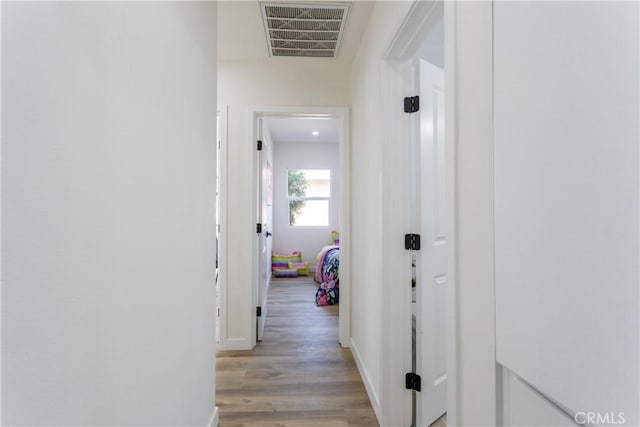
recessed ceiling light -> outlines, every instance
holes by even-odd
[[[312,135],[314,136],[318,136],[319,134],[319,132],[317,131],[312,131]]]

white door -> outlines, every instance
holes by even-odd
[[[257,263],[256,298],[257,303],[256,312],[256,335],[257,341],[263,341],[264,329],[267,306],[267,296],[271,273],[271,210],[272,178],[271,163],[272,159],[270,143],[264,138],[263,119],[257,118],[257,140],[261,142],[261,149],[257,151],[257,200],[256,225],[259,230],[257,234]]]
[[[421,391],[418,395],[417,426],[428,426],[446,412],[446,360],[445,341],[446,289],[447,284],[446,265],[447,239],[445,233],[445,172],[444,71],[421,59],[419,59],[417,79],[420,99],[419,119],[420,135],[417,150],[419,160],[417,169],[419,181],[417,187],[421,241],[421,248],[418,253],[416,298],[418,304],[416,329],[417,364],[416,369],[421,378]]]

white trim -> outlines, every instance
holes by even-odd
[[[299,115],[316,115],[331,116],[340,120],[339,135],[339,170],[340,182],[338,190],[340,207],[340,224],[338,228],[340,235],[340,292],[339,315],[339,341],[342,347],[348,348],[350,344],[351,330],[351,231],[351,209],[350,190],[351,184],[350,161],[350,116],[349,109],[345,107],[281,107],[256,106],[248,108],[247,114],[247,129],[252,130],[247,133],[248,144],[252,149],[252,183],[251,194],[256,195],[256,151],[254,146],[255,142],[255,121],[258,116],[283,117]],[[252,256],[252,276],[250,305],[248,309],[250,312],[251,344],[252,349],[256,342],[256,316],[255,311],[257,274],[256,243],[255,236],[252,232],[250,245]],[[255,227],[257,207],[255,197],[252,196],[252,224],[247,225]]]
[[[227,196],[228,192],[227,181],[228,159],[228,106],[225,106],[218,111],[220,115],[220,141],[221,145],[219,153],[220,157],[219,161],[220,169],[218,176],[220,177],[219,190],[219,196],[220,228],[218,246],[218,278],[220,297],[220,304],[219,306],[220,314],[218,318],[220,323],[220,332],[218,348],[221,350],[228,350],[228,326],[227,271],[226,267],[227,255],[227,241],[226,237],[228,234],[228,209]]]
[[[0,282],[3,277],[2,272],[2,260],[4,259],[2,255],[2,235],[1,230],[3,229],[2,224],[2,202],[3,198],[1,197],[2,179],[1,167],[2,163],[2,145],[0,142]],[[3,287],[0,285],[0,319],[3,319],[2,312],[2,291]],[[0,387],[0,424],[2,421],[2,387]],[[0,350],[0,384],[2,384],[2,353]],[[0,2],[0,22],[2,22],[2,16],[3,2]],[[1,77],[2,75],[1,58],[0,60],[0,81],[2,81]],[[2,342],[2,329],[0,326],[0,345]],[[0,119],[0,135],[2,135],[1,128],[2,130],[2,122]],[[0,100],[2,99],[1,92],[2,94],[1,84],[0,86]],[[2,35],[1,37],[2,32],[0,30],[0,47],[1,43]],[[0,104],[0,117],[4,117],[1,113],[1,101]]]
[[[225,345],[224,350],[251,350],[253,347],[250,342],[247,338],[227,338]]]
[[[219,421],[219,408],[216,406],[213,411],[211,415],[207,424],[207,427],[218,427]]]
[[[445,5],[445,39],[454,50],[446,53],[447,78],[453,91],[447,91],[447,141],[456,150],[447,177],[453,177],[453,193],[448,203],[453,205],[455,220],[452,230],[455,246],[450,249],[451,258],[449,267],[455,289],[450,289],[449,304],[455,311],[455,316],[448,316],[456,321],[455,330],[448,337],[447,346],[456,350],[456,359],[447,361],[457,374],[450,382],[456,386],[457,410],[454,414],[456,424],[496,425],[497,413],[501,408],[496,403],[495,315],[494,263],[493,119],[493,2],[457,2]]]
[[[399,381],[411,367],[411,290],[408,285],[411,280],[410,269],[410,256],[401,246],[401,236],[410,231],[405,228],[406,218],[405,210],[399,207],[407,205],[405,192],[396,190],[405,187],[408,179],[408,168],[405,164],[406,150],[402,148],[403,130],[403,113],[398,103],[390,100],[403,99],[403,75],[401,67],[397,67],[383,60],[381,73],[382,97],[388,100],[383,102],[383,116],[389,119],[384,129],[385,141],[393,141],[382,146],[382,192],[384,199],[382,205],[382,254],[386,268],[382,269],[383,283],[394,284],[394,291],[389,293],[382,304],[381,371],[381,410],[382,416],[379,420],[382,425],[409,425],[411,418],[411,393],[404,388],[404,381]]]
[[[436,22],[437,17],[435,12],[442,7],[443,0],[426,0],[422,1],[415,1],[396,34],[385,54],[384,58],[388,60],[399,61],[409,61],[418,51],[432,27]]]
[[[347,108],[336,109],[336,113],[340,115],[341,121],[339,132],[339,170],[340,184],[338,189],[339,205],[339,210],[340,254],[340,292],[339,315],[339,342],[343,348],[348,348],[351,341],[351,225],[351,167],[350,114]]]
[[[250,348],[254,348],[257,344],[257,315],[256,311],[258,295],[256,291],[258,284],[259,277],[257,252],[258,250],[255,227],[258,222],[257,215],[257,165],[259,160],[256,146],[258,135],[257,117],[260,115],[259,111],[253,110],[249,112],[246,127],[250,132],[246,132],[248,146],[251,153],[251,188],[250,193],[251,201],[251,223],[246,225],[254,230],[250,235],[251,260],[250,305],[244,309],[248,312],[250,321],[249,326]]]
[[[453,426],[458,425],[460,399],[458,377],[458,350],[458,320],[459,310],[457,300],[458,273],[457,232],[457,120],[456,112],[457,92],[456,75],[457,71],[456,54],[457,50],[456,41],[456,30],[457,4],[453,2],[445,2],[444,9],[444,15],[445,49],[445,128],[446,149],[451,154],[445,157],[446,203],[446,217],[454,219],[448,223],[447,233],[448,237],[447,272],[449,285],[447,289],[446,325],[447,329],[445,340],[447,352],[447,424]]]
[[[376,393],[369,375],[361,359],[356,343],[351,338],[350,343],[351,351],[358,370],[364,385],[371,404],[374,411],[378,420],[381,425],[382,416],[381,412],[380,401]]]

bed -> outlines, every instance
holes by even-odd
[[[333,305],[339,303],[339,262],[340,250],[339,246],[332,245],[330,246],[325,246],[319,253],[314,279],[320,284],[316,292],[316,305],[321,306]]]

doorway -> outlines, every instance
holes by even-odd
[[[252,282],[251,287],[251,301],[254,308],[247,316],[253,326],[250,347],[251,349],[263,338],[264,322],[268,309],[266,298],[271,276],[271,258],[273,243],[279,237],[275,234],[274,219],[277,214],[275,204],[279,202],[274,197],[277,190],[274,173],[277,165],[272,153],[276,143],[270,131],[274,121],[289,119],[299,122],[310,122],[321,120],[330,120],[336,123],[338,139],[337,156],[334,162],[339,180],[331,189],[333,202],[340,206],[331,227],[325,227],[327,244],[334,228],[340,233],[340,268],[339,323],[338,340],[342,347],[349,347],[350,339],[350,229],[349,225],[350,207],[349,156],[349,113],[347,108],[333,107],[262,107],[252,109],[247,117],[248,139],[253,155],[251,176],[253,208],[253,225],[254,230],[250,260]],[[220,286],[222,295],[226,295],[227,283],[223,263],[221,267]],[[221,297],[221,324],[228,313],[224,306],[226,301]],[[309,259],[310,268],[315,263],[316,253],[302,254]],[[220,245],[225,246],[224,226]],[[274,187],[270,190],[268,184],[270,178]],[[313,304],[314,296],[310,295],[310,303]],[[315,169],[308,167],[303,169]]]
[[[267,294],[271,276],[271,257],[272,251],[288,255],[300,251],[302,259],[313,272],[316,256],[325,244],[331,243],[331,231],[340,232],[340,286],[338,342],[344,347],[348,347],[350,334],[349,267],[349,220],[348,137],[349,133],[348,110],[339,108],[264,108],[252,112],[252,123],[257,143],[255,152],[255,191],[256,235],[254,240],[253,285],[253,297],[256,304],[255,321],[256,328],[254,344],[262,340],[266,315],[268,311]],[[329,179],[330,192],[324,193],[322,184],[314,186],[320,190],[305,196],[289,194],[291,174],[320,183]],[[337,155],[332,162],[317,163],[322,153],[333,149]],[[305,156],[299,147],[306,143],[315,152],[312,156]],[[284,144],[296,144],[297,151],[293,156]],[[333,141],[338,146],[324,145],[319,141]],[[334,132],[334,137],[327,138],[326,134]],[[296,216],[292,210],[294,202],[296,206]],[[304,252],[300,250],[299,245],[304,245]],[[287,239],[286,235],[294,236]]]
[[[402,349],[401,355],[387,355],[399,370],[394,375],[405,375],[405,383],[395,404],[405,409],[396,417],[404,419],[406,425],[417,426],[443,425],[451,408],[453,413],[447,422],[455,424],[455,382],[451,381],[455,374],[455,349],[451,347],[454,316],[451,307],[452,293],[449,263],[452,251],[450,233],[454,218],[450,181],[453,151],[445,127],[445,114],[450,99],[445,86],[445,76],[449,70],[445,65],[445,2],[416,2],[387,53],[385,75],[390,83],[387,96],[395,101],[393,107],[399,107],[399,100],[404,99],[404,109],[388,113],[397,120],[390,120],[390,134],[401,135],[401,151],[389,164],[403,165],[404,173],[402,195],[398,196],[400,229],[405,236],[405,251],[395,256],[403,272],[399,299],[388,315],[403,331],[402,338],[395,340]]]

